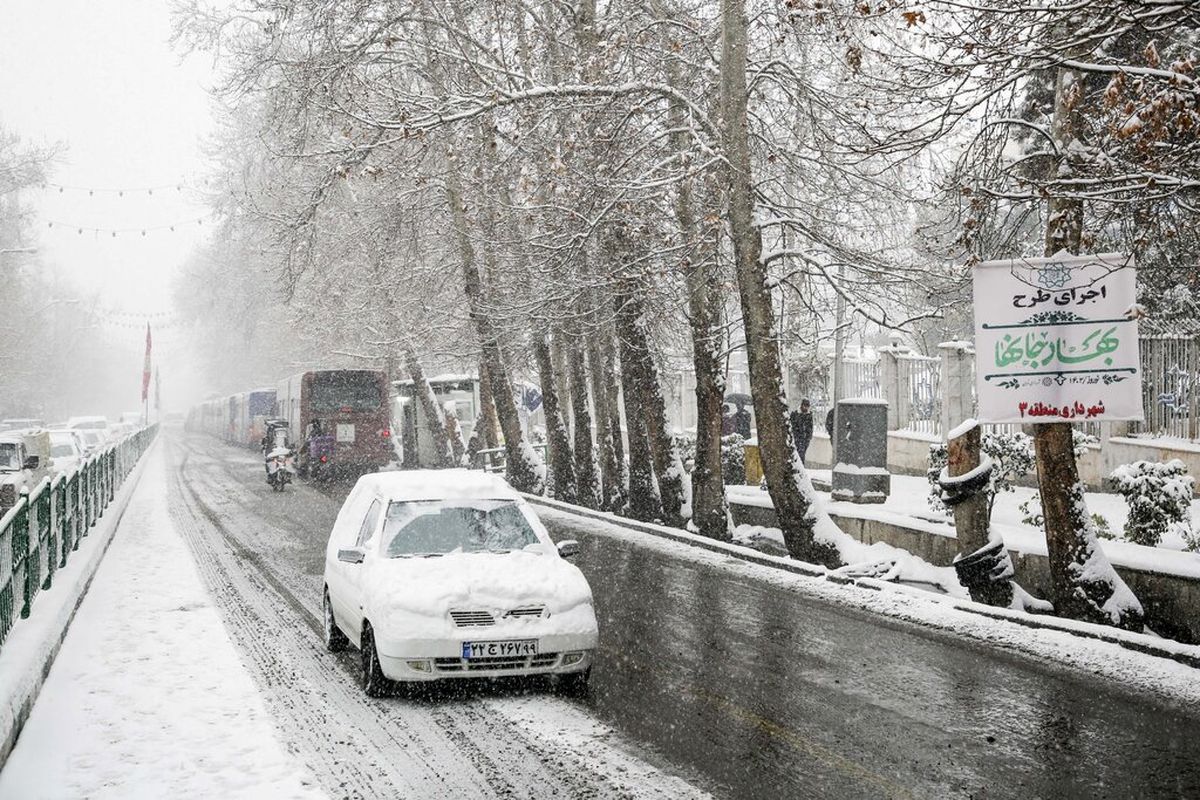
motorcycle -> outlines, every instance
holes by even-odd
[[[295,474],[296,470],[293,462],[294,454],[288,441],[288,430],[286,421],[277,419],[266,420],[266,433],[263,438],[262,446],[268,483],[274,491],[282,492]]]
[[[295,472],[295,468],[293,464],[293,453],[289,448],[281,447],[268,452],[266,456],[267,481],[274,491],[283,492],[286,485],[290,483]]]

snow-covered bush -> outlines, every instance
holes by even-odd
[[[1031,438],[1022,432],[1006,433],[987,433],[982,437],[981,446],[982,453],[989,457],[993,464],[987,489],[989,515],[998,492],[1012,490],[1014,482],[1030,472],[1035,464]],[[948,449],[945,443],[930,445],[929,464],[927,478],[931,486],[928,501],[931,508],[936,511],[943,511],[948,515],[953,514],[942,501],[938,478],[948,459]]]
[[[745,439],[736,433],[721,437],[722,469],[724,483],[732,485],[745,485],[745,456],[744,447]]]
[[[1194,536],[1190,520],[1190,507],[1193,494],[1194,479],[1188,475],[1186,466],[1177,458],[1165,463],[1140,461],[1120,466],[1111,473],[1110,478],[1117,492],[1123,496],[1130,509],[1124,531],[1126,540],[1142,545],[1157,546],[1166,532],[1173,529],[1187,542]]]

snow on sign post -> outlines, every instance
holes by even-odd
[[[1143,418],[1137,326],[1135,315],[1135,269],[1131,258],[1118,254],[1076,256],[1063,254],[1054,257],[985,262],[976,266],[973,271],[978,419],[994,423],[1034,423],[1109,420],[1139,420]]]

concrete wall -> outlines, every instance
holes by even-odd
[[[1122,437],[1112,437],[1107,439],[1098,454],[1099,467],[1104,471],[1100,478],[1105,478],[1117,466],[1141,460],[1163,462],[1178,458],[1187,466],[1189,474],[1197,478],[1196,488],[1200,494],[1200,444],[1192,443],[1179,440],[1158,440]]]
[[[939,439],[933,436],[906,431],[888,431],[888,470],[894,474],[922,475],[926,473],[928,462],[928,447]],[[823,430],[815,434],[807,452],[806,463],[809,468],[830,469],[831,448],[829,440]]]
[[[1160,573],[1114,564],[1116,570],[1143,604],[1148,628],[1158,633],[1185,643],[1200,643],[1200,579]],[[884,542],[912,553],[936,566],[951,566],[958,549],[952,527],[945,526],[945,533],[919,527],[911,527],[864,517],[836,513],[831,515],[838,526],[859,541],[869,544]],[[1049,558],[1039,554],[1024,554],[1010,550],[1017,582],[1036,597],[1050,597]],[[773,508],[744,505],[731,500],[731,511],[736,524],[748,524],[766,527],[779,527]]]

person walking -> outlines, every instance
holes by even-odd
[[[813,436],[814,422],[809,399],[803,399],[798,410],[793,410],[789,416],[790,427],[794,445],[803,465],[805,462],[807,449],[811,442]]]

